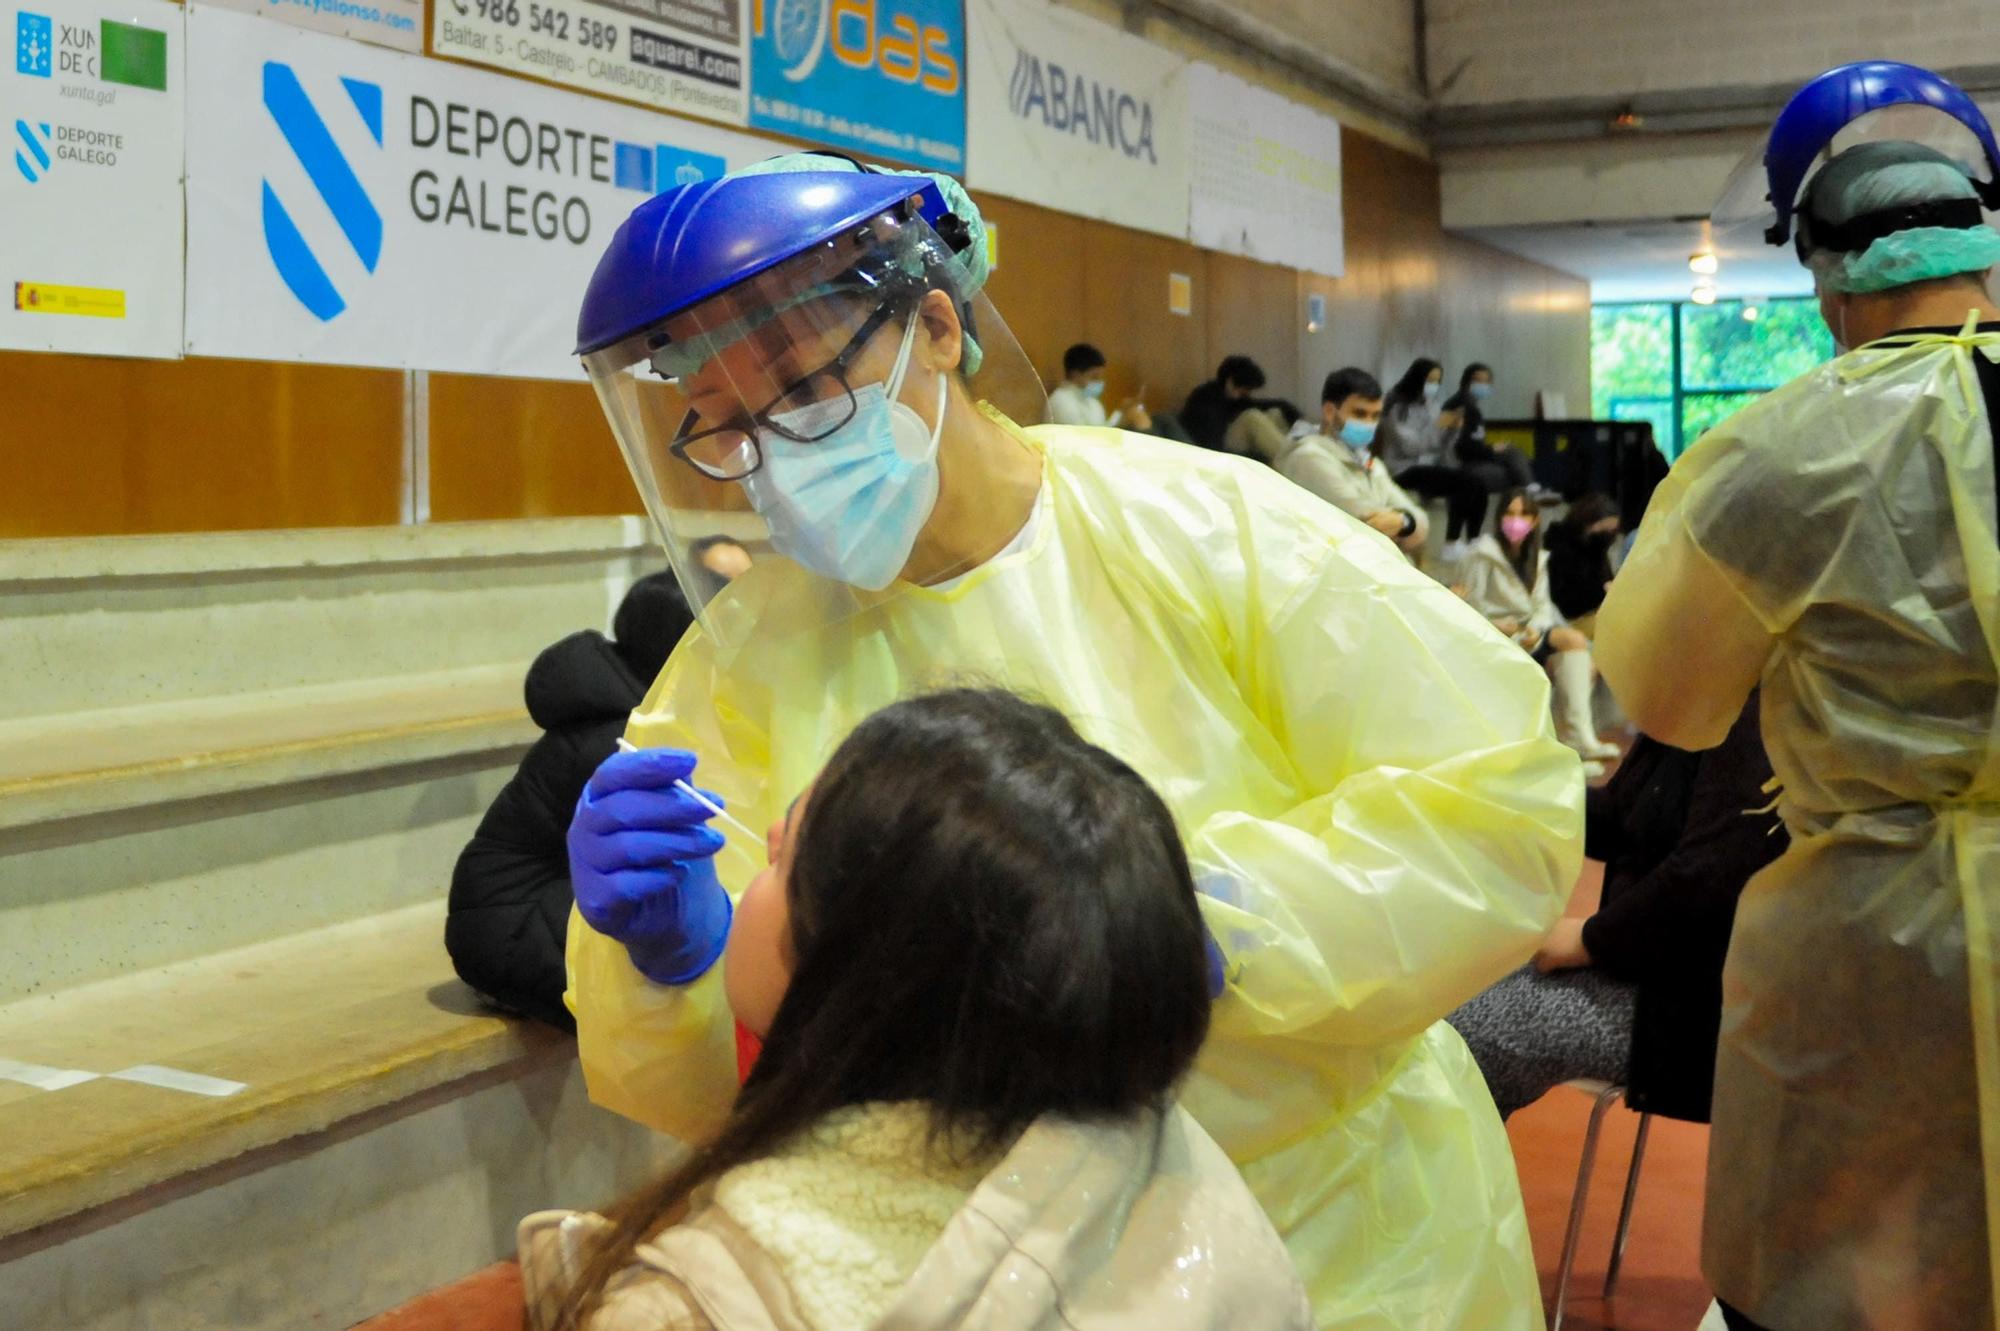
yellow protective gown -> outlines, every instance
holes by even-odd
[[[1750,884],[1739,905],[1727,970],[1710,1155],[1703,1269],[1720,1296],[1775,1329],[1994,1327],[1993,1246],[2000,1195],[2000,1062],[1996,1062],[1994,921],[2000,920],[1999,572],[1993,440],[1971,357],[2000,358],[2000,335],[1964,335],[1884,339],[1813,371],[1733,416],[1681,459],[1661,489],[1598,617],[1597,661],[1635,720],[1677,746],[1715,745],[1761,676],[1763,733],[1778,779],[1791,849]]]
[[[1563,906],[1580,865],[1582,783],[1576,755],[1553,740],[1542,672],[1446,590],[1412,569],[1386,540],[1257,464],[1108,430],[1048,425],[1024,433],[1044,457],[1043,513],[1032,541],[943,590],[909,588],[858,616],[721,650],[698,630],[678,648],[626,731],[633,744],[689,748],[701,756],[698,778],[758,828],[781,812],[860,719],[929,686],[998,683],[1050,702],[1153,782],[1185,829],[1207,921],[1225,955],[1230,985],[1183,1103],[1236,1161],[1296,1259],[1324,1328],[1539,1328],[1539,1295],[1509,1143],[1474,1063],[1442,1016],[1525,959]],[[718,1124],[735,1092],[732,1028],[717,971],[681,989],[645,981],[623,949],[571,918],[569,995],[593,1099],[677,1137],[699,1139]],[[758,624],[799,623],[824,585],[774,560],[730,592],[766,598]],[[763,850],[734,842],[722,854],[721,881],[738,891],[754,873]]]

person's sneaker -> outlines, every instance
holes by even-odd
[[[1449,568],[1462,563],[1469,556],[1471,549],[1471,542],[1463,538],[1445,543],[1440,554],[1441,562]]]
[[[1587,782],[1594,782],[1604,777],[1607,770],[1603,763],[1592,759],[1586,759],[1581,762],[1582,770]]]

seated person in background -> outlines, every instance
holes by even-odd
[[[1572,502],[1563,518],[1549,526],[1546,540],[1552,601],[1563,616],[1583,635],[1594,638],[1595,619],[1614,574],[1609,554],[1620,533],[1621,522],[1617,503],[1604,494],[1589,493]]]
[[[1428,498],[1442,498],[1448,505],[1447,559],[1463,558],[1466,542],[1477,538],[1483,530],[1488,492],[1479,481],[1449,462],[1446,434],[1459,428],[1461,413],[1442,413],[1438,401],[1442,387],[1442,366],[1431,358],[1417,358],[1387,395],[1374,453],[1400,487]]]
[[[1542,549],[1539,508],[1526,491],[1517,489],[1502,496],[1501,534],[1481,536],[1456,570],[1456,587],[1469,602],[1548,670],[1553,683],[1557,737],[1584,757],[1587,775],[1602,776],[1600,760],[1618,757],[1618,746],[1605,743],[1596,732],[1593,711],[1594,672],[1588,639],[1565,623],[1550,598],[1547,552]]]
[[[1195,443],[1206,448],[1272,461],[1283,448],[1290,424],[1302,416],[1293,405],[1280,399],[1259,399],[1253,395],[1268,382],[1262,369],[1247,356],[1231,355],[1220,364],[1214,379],[1197,386],[1188,397],[1179,416],[1180,426]]]
[[[1137,397],[1129,399],[1109,415],[1101,401],[1104,390],[1106,358],[1094,345],[1080,343],[1070,347],[1063,355],[1064,380],[1050,390],[1045,417],[1046,423],[1097,427],[1128,428],[1143,432],[1151,431],[1152,422],[1142,401]]]
[[[750,568],[754,560],[747,548],[733,537],[718,534],[700,538],[690,543],[690,555],[705,573],[704,581],[709,584],[706,596],[711,598],[725,586]]]
[[[1749,880],[1788,846],[1775,813],[1748,813],[1764,805],[1772,768],[1759,735],[1758,698],[1754,692],[1722,745],[1697,755],[1641,735],[1610,782],[1587,793],[1586,854],[1605,865],[1601,905],[1590,918],[1560,920],[1532,963],[1464,1005],[1448,1019],[1467,1042],[1504,1117],[1558,1085],[1581,1076],[1627,1085],[1634,1109],[1702,1122],[1709,1117],[1722,998],[1722,977],[1737,901]]]
[[[1214,964],[1175,820],[1155,792],[1125,763],[1084,741],[1060,714],[998,690],[956,690],[891,705],[856,728],[770,834],[769,864],[746,889],[728,937],[723,990],[738,1021],[764,1043],[725,1123],[674,1172],[600,1216],[547,1211],[521,1223],[521,1266],[532,1331],[707,1331],[711,1328],[1007,1327],[1031,1331],[1233,1328],[1310,1331],[1311,1312],[1283,1245],[1230,1162],[1174,1098],[1209,1029]],[[632,907],[614,896],[578,902],[584,914]]]
[[[1538,494],[1540,489],[1534,483],[1530,461],[1519,449],[1509,445],[1494,446],[1487,441],[1483,404],[1491,398],[1494,377],[1489,366],[1473,362],[1462,372],[1460,390],[1445,402],[1442,413],[1457,424],[1446,428],[1453,456],[1462,470],[1481,484],[1489,495],[1511,488],[1522,488]]]
[[[614,616],[614,641],[593,630],[579,631],[544,650],[527,673],[524,691],[528,713],[545,732],[495,799],[456,864],[449,892],[445,943],[459,977],[496,1006],[574,1031],[574,1020],[565,1007],[565,938],[573,899],[565,836],[579,798],[595,768],[614,752],[630,711],[640,702],[693,618],[671,571],[639,579],[627,593]]]
[[[1423,549],[1429,522],[1420,504],[1403,491],[1370,449],[1382,414],[1382,391],[1378,380],[1362,369],[1345,367],[1328,375],[1322,390],[1321,431],[1288,439],[1273,464],[1280,474],[1384,534],[1411,556]]]

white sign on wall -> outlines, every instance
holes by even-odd
[[[1150,43],[1040,0],[967,0],[969,61],[968,184],[1067,212],[1181,238],[1187,235],[1189,194],[1188,61]]]
[[[601,94],[642,102],[677,112],[738,125],[745,122],[747,85],[743,0],[434,0],[433,52],[526,73]]]
[[[577,313],[587,282],[618,223],[657,189],[721,173],[777,151],[769,141],[448,64],[409,57],[195,4],[189,8],[188,353],[550,378],[581,377],[573,352]]]
[[[421,52],[423,41],[423,0],[208,0],[212,3],[308,28],[370,42],[405,51]]]
[[[0,347],[150,357],[179,356],[182,324],[182,213],[180,184],[184,114],[183,15],[179,6],[157,0],[19,0],[0,5],[12,58],[0,66],[0,127],[7,135],[8,158],[0,161]]]
[[[1332,276],[1344,274],[1339,122],[1211,66],[1196,63],[1190,71],[1189,90],[1194,146],[1191,174],[1189,238],[1197,245]]]

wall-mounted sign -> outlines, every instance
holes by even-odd
[[[751,31],[751,124],[873,157],[924,166],[962,176],[966,168],[966,26],[962,0],[748,0]]]
[[[968,137],[968,180],[972,186],[1056,209],[1180,238],[1187,236],[1189,140],[1185,58],[1043,0],[970,0],[971,110]]]
[[[777,145],[741,133],[536,86],[452,64],[406,56],[197,5],[188,10],[192,135],[187,146],[188,353],[553,378],[580,377],[573,351],[576,317],[585,287],[617,224],[655,191],[770,156]]]
[[[734,124],[745,121],[746,89],[743,0],[434,0],[432,38],[434,52],[528,74],[605,95],[642,102],[676,112]]]
[[[212,3],[320,31],[366,41],[409,52],[421,52],[423,43],[424,0],[208,0]]]
[[[184,111],[183,11],[160,0],[22,0],[0,7],[13,58],[0,66],[0,125],[9,149],[0,164],[0,347],[150,357],[179,356],[183,313],[183,217],[181,183]]]
[[[1197,245],[1336,277],[1344,272],[1339,122],[1211,66],[1194,65],[1189,88],[1195,146],[1191,176],[1189,238]]]

